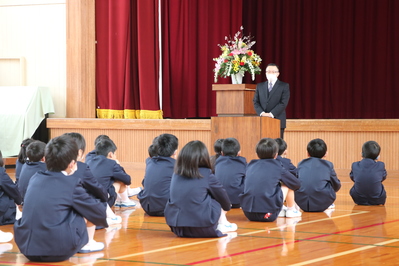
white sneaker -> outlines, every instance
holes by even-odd
[[[287,218],[299,217],[303,214],[301,212],[295,209],[294,210],[288,209],[287,208],[286,215]]]
[[[5,244],[0,244],[0,255],[7,251],[12,250],[13,246],[11,243],[3,243]]]
[[[128,200],[126,201],[116,201],[115,204],[116,207],[132,207],[136,206],[136,203],[134,201]]]
[[[222,232],[229,232],[236,231],[238,228],[236,224],[234,223],[228,223],[224,224],[218,224],[217,229],[218,230]]]
[[[113,224],[106,228],[105,229],[107,233],[114,231],[116,231],[122,228],[122,225],[120,224]]]
[[[138,195],[142,190],[142,188],[141,187],[133,188],[128,187],[127,189],[128,191],[128,197],[132,197]]]
[[[129,208],[131,209],[126,209],[120,212],[121,215],[126,218],[127,216],[128,218],[131,213],[136,211],[136,208]]]
[[[334,203],[330,205],[327,209],[335,209],[335,204]]]
[[[286,222],[287,220],[286,226],[294,226],[299,222],[300,222],[302,218],[300,217],[292,217],[292,219],[286,219]]]
[[[330,219],[332,215],[332,214],[335,210],[336,209],[329,208],[324,211],[324,212]]]
[[[113,217],[106,218],[108,225],[118,224],[122,223],[122,219],[121,216],[115,215],[117,216]]]
[[[287,208],[284,204],[278,216],[279,217],[286,217],[286,214]]]
[[[0,231],[0,243],[3,243],[11,241],[13,238],[13,234],[9,232],[4,232]]]
[[[94,241],[91,241],[82,248],[78,253],[87,253],[99,251],[103,250],[105,246],[104,247],[104,243],[100,242],[97,242],[93,240]]]

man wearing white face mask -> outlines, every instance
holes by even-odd
[[[279,137],[283,138],[284,132],[285,127],[286,129],[286,114],[285,109],[289,102],[290,94],[289,84],[278,80],[279,72],[279,67],[273,63],[269,63],[266,68],[266,73],[267,81],[257,84],[255,94],[253,99],[254,107],[256,111],[259,116],[264,116],[278,119],[280,120],[281,136]]]

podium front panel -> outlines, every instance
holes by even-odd
[[[261,138],[269,137],[270,138],[278,138],[280,135],[280,121],[277,119],[255,116],[245,116],[241,117],[211,117],[211,140],[212,146],[216,139],[234,137],[240,142],[241,150],[241,156],[246,157],[247,161],[258,158],[256,154],[256,145]]]

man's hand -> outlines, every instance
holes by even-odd
[[[264,112],[260,115],[265,117],[269,117],[273,118],[274,117],[270,114],[272,113],[266,113]]]

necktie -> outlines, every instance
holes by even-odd
[[[271,82],[270,81],[268,89],[270,93],[270,91],[271,91],[273,86]]]

